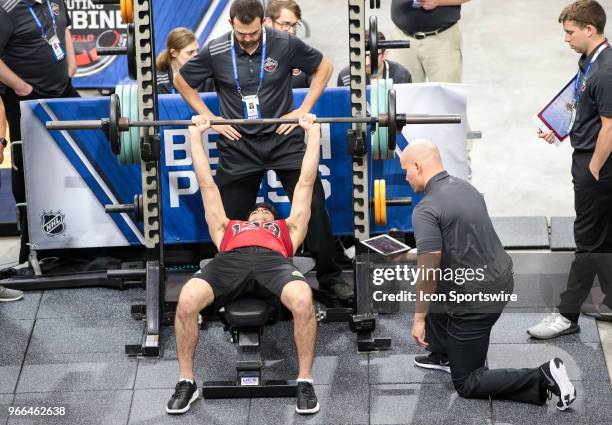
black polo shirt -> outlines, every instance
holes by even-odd
[[[299,69],[295,68],[292,71],[292,88],[309,88],[312,81],[313,75],[311,74],[307,74]]]
[[[394,84],[411,83],[412,79],[410,72],[401,64],[389,60],[385,60],[383,66],[384,66],[383,73],[383,78],[388,78],[392,79]],[[339,72],[337,80],[337,87],[350,86],[350,67],[346,66]],[[369,76],[366,76],[366,84],[370,85],[370,80]]]
[[[292,81],[292,69],[297,68],[309,74],[314,74],[323,57],[319,51],[307,45],[298,38],[285,32],[266,28],[267,42],[263,85],[259,93],[259,105],[262,118],[278,118],[293,110]],[[242,99],[238,93],[233,71],[230,38],[232,33],[228,32],[204,46],[197,55],[183,66],[180,71],[181,75],[191,87],[197,88],[205,78],[213,77],[220,100],[220,109],[222,117],[238,119],[244,118]],[[252,55],[247,54],[235,40],[235,48],[238,73],[243,96],[255,95],[260,81],[260,69],[262,58],[262,43]],[[277,126],[237,126],[239,132],[244,135],[250,135],[274,132]]]
[[[42,34],[29,10],[29,5],[41,22],[46,33],[50,35],[53,31],[52,21],[46,0],[40,2],[33,0],[0,0],[0,57],[13,72],[33,87],[34,93],[41,97],[57,97],[63,94],[70,81],[68,74],[68,64],[65,57],[61,62],[57,62],[49,44],[42,38]],[[62,48],[66,54],[65,29],[71,25],[64,0],[51,0],[50,4],[55,16],[58,36]]]
[[[156,78],[157,90],[159,94],[174,94],[178,92],[174,89],[173,81],[173,72],[171,67],[166,71],[156,70]],[[214,92],[215,90],[214,80],[212,78],[208,78],[196,89],[199,93]]]
[[[594,151],[599,133],[601,129],[601,116],[612,117],[612,47],[608,46],[598,55],[587,76],[585,88],[581,93],[580,99],[576,112],[576,117],[570,135],[571,144],[573,148],[579,150]],[[583,78],[592,59],[601,45],[600,44],[587,58],[584,54],[579,61],[579,65]]]
[[[460,20],[461,6],[440,6],[428,11],[421,8],[417,8],[413,7],[413,0],[393,0],[391,6],[391,16],[394,24],[404,32],[408,34],[413,34],[417,32],[429,32],[444,28],[448,28]]]
[[[414,210],[412,219],[417,251],[417,255],[433,252],[441,251],[441,269],[456,271],[474,269],[474,276],[461,284],[456,280],[443,279],[439,282],[439,288],[444,291],[453,290],[463,293],[487,292],[503,290],[509,291],[509,279],[512,275],[512,259],[505,251],[492,225],[483,196],[468,182],[450,175],[445,170],[430,179],[425,188],[425,194]],[[477,275],[478,269],[482,270],[481,275]]]

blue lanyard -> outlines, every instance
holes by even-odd
[[[44,30],[42,23],[33,10],[31,5],[28,6],[30,12],[34,19],[38,27],[42,34],[43,39],[48,40],[48,36]],[[52,22],[53,28],[55,33],[57,33],[57,29],[55,16],[51,7],[50,2],[51,1],[47,0],[47,4]]]
[[[580,89],[582,85],[586,86],[586,81],[587,79],[593,64],[596,60],[599,55],[608,45],[607,40],[606,43],[601,45],[591,60],[584,74],[583,78],[582,73],[580,66],[578,68],[578,72],[576,76],[574,87],[574,97],[573,95],[574,106],[577,107],[581,97],[581,91]]]
[[[231,53],[233,69],[234,78],[237,88],[237,90],[241,97],[243,97],[239,80],[236,55],[234,45],[234,34],[232,31],[231,36]],[[260,78],[259,85],[257,91],[255,95],[257,96],[263,84],[264,76],[264,68],[266,56],[266,32],[265,27],[262,27],[263,35],[261,57]]]

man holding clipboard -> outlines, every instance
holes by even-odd
[[[538,324],[528,329],[528,333],[535,338],[547,339],[579,331],[578,320],[581,306],[588,296],[596,274],[599,278],[601,288],[606,296],[602,305],[583,306],[583,312],[603,320],[612,320],[612,198],[612,49],[604,34],[606,16],[603,7],[595,0],[579,0],[565,8],[558,19],[565,31],[565,40],[573,50],[581,54],[575,79],[569,85],[572,94],[571,113],[568,131],[573,149],[572,173],[574,185],[576,218],[574,225],[574,235],[577,248],[576,255],[569,274],[567,288],[562,294],[558,309]],[[558,131],[554,132],[548,124],[548,131],[540,131],[539,136],[551,144],[558,138]]]

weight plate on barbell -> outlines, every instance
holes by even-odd
[[[123,97],[124,85],[118,85],[115,89],[115,94],[117,97],[117,104],[119,107],[119,112],[116,118],[116,122],[114,126],[115,130],[115,135],[118,141],[119,141],[118,145],[120,149],[118,154],[118,161],[120,164],[124,164],[127,162],[126,157],[126,148],[124,145],[124,137],[123,132],[120,131],[118,122],[120,118],[123,114],[125,106],[123,104]]]
[[[380,184],[379,180],[374,180],[374,221],[376,225],[378,225],[380,221]]]
[[[119,98],[116,94],[112,94],[109,101],[110,103],[110,110],[109,121],[108,125],[105,130],[108,139],[111,145],[111,149],[114,155],[120,155],[121,149],[121,143],[119,135],[118,126],[118,120],[121,114],[120,107],[120,102]]]
[[[132,147],[130,139],[130,131],[121,131],[122,145],[125,150],[124,158],[125,156],[125,164],[129,165],[133,164],[132,153]],[[131,90],[129,85],[124,85],[122,91],[122,116],[129,118],[131,109],[131,103],[130,92]]]
[[[388,106],[387,103],[386,79],[377,79],[378,89],[378,100],[379,114],[386,114]],[[379,145],[379,150],[380,154],[379,159],[383,160],[387,159],[388,155],[388,128],[385,126],[379,128],[379,135],[378,139]]]
[[[123,24],[126,24],[130,22],[128,22],[127,7],[127,0],[120,0],[120,8],[121,20]]]
[[[390,127],[387,127],[387,140],[385,141],[387,154],[386,159],[392,159],[396,157],[395,148],[396,144],[397,130],[396,126],[393,132]],[[386,112],[388,117],[389,111],[389,94],[393,88],[393,79],[386,79],[386,96],[385,100],[386,104]]]
[[[135,0],[126,0],[127,12],[127,22],[125,23],[130,23],[130,24],[134,22],[133,11],[133,1]]]
[[[366,34],[366,38],[368,41],[368,46],[370,54],[371,75],[373,76],[378,74],[378,34],[377,17],[372,15],[369,19],[369,34]]]
[[[127,25],[127,48],[126,55],[128,70],[128,77],[133,80],[137,80],[136,50],[135,31],[135,25],[131,23]]]
[[[397,128],[396,97],[396,93],[394,89],[390,89],[388,95],[388,112],[387,110],[389,124],[388,131],[388,147],[389,151],[395,155],[398,128]],[[401,128],[400,131],[401,134]]]
[[[131,127],[129,132],[131,145],[132,159],[134,164],[138,164],[141,162],[140,151],[140,128],[136,127]],[[131,90],[130,95],[131,104],[130,115],[130,121],[138,121],[139,119],[138,86],[135,84],[130,86]]]
[[[378,86],[375,80],[371,80],[370,93],[370,102],[371,116],[379,116],[378,91]],[[379,124],[374,125],[374,130],[371,134],[371,154],[373,160],[379,159],[380,155],[379,142],[378,143],[379,133]]]
[[[387,220],[386,216],[387,216],[386,193],[386,183],[385,179],[381,179],[380,182],[380,189],[379,187],[381,201],[380,199],[380,223],[381,225],[385,225],[387,224]]]

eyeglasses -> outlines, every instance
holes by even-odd
[[[275,20],[274,22],[282,28],[282,30],[287,31],[290,29],[296,30],[301,27],[301,23],[298,21],[294,23],[288,22],[279,21]]]

